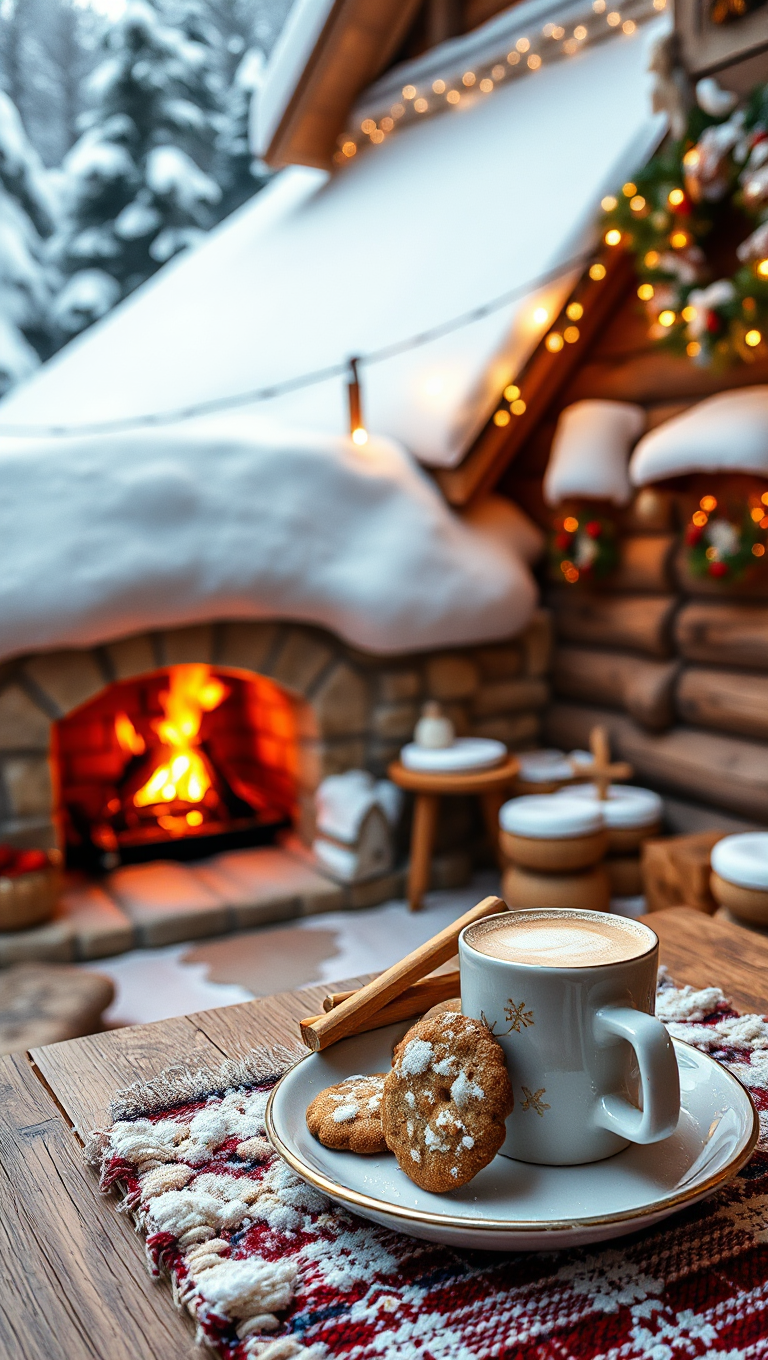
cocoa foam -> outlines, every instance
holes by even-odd
[[[629,922],[608,916],[602,920],[568,914],[567,919],[557,919],[550,915],[528,916],[517,921],[511,912],[510,918],[478,923],[467,932],[466,942],[479,953],[504,961],[536,966],[568,968],[603,965],[629,960],[647,952],[651,944],[646,933]]]

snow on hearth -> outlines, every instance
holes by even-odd
[[[429,478],[397,442],[375,437],[360,451],[346,438],[277,429],[243,414],[197,420],[151,431],[30,441],[5,437],[0,446],[0,545],[0,657],[38,649],[91,645],[137,631],[225,618],[282,618],[322,625],[356,646],[384,653],[478,642],[509,636],[525,627],[536,604],[535,584],[522,558],[495,533],[465,524],[451,512]]]

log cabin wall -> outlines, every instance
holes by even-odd
[[[681,489],[641,495],[623,516],[619,569],[602,587],[544,587],[554,617],[553,698],[544,719],[548,740],[566,749],[584,746],[595,721],[606,722],[616,754],[634,763],[637,780],[666,794],[669,829],[683,831],[718,825],[726,829],[768,825],[768,581],[741,587],[696,580],[685,573],[680,547]],[[647,341],[647,323],[631,291],[539,428],[497,488],[524,506],[544,528],[550,525],[552,512],[543,502],[542,481],[558,416],[564,407],[584,397],[633,401],[645,406],[649,429],[719,389],[768,382],[768,364],[745,365],[729,375],[717,375],[660,352]]]

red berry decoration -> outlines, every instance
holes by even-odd
[[[582,507],[562,518],[562,511],[555,518],[549,543],[550,577],[559,583],[572,585],[580,581],[587,583],[601,581],[615,569],[618,559],[616,525],[596,504]]]
[[[693,575],[724,583],[729,583],[751,578],[758,571],[763,572],[768,564],[766,531],[762,528],[764,483],[756,487],[745,499],[728,504],[719,504],[714,496],[702,497],[699,508],[695,511],[685,530],[686,562],[687,570]]]
[[[27,873],[36,872],[48,867],[49,863],[48,857],[43,851],[35,849],[19,850],[12,846],[0,846],[0,875],[10,878],[15,878]]]

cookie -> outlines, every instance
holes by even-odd
[[[386,1076],[382,1106],[384,1139],[404,1172],[422,1189],[442,1194],[466,1183],[494,1158],[505,1138],[505,1121],[513,1107],[513,1096],[502,1049],[483,1023],[456,1012],[444,1012],[433,1018],[424,1018],[411,1028],[394,1050],[392,1071]]]
[[[449,999],[445,1001],[437,1003],[427,1011],[421,1018],[423,1020],[428,1019],[446,1012],[461,1012],[461,997]]]
[[[319,1093],[310,1104],[306,1113],[307,1126],[312,1134],[324,1145],[333,1149],[368,1154],[387,1151],[382,1129],[381,1110],[385,1073],[369,1075],[353,1075]]]

